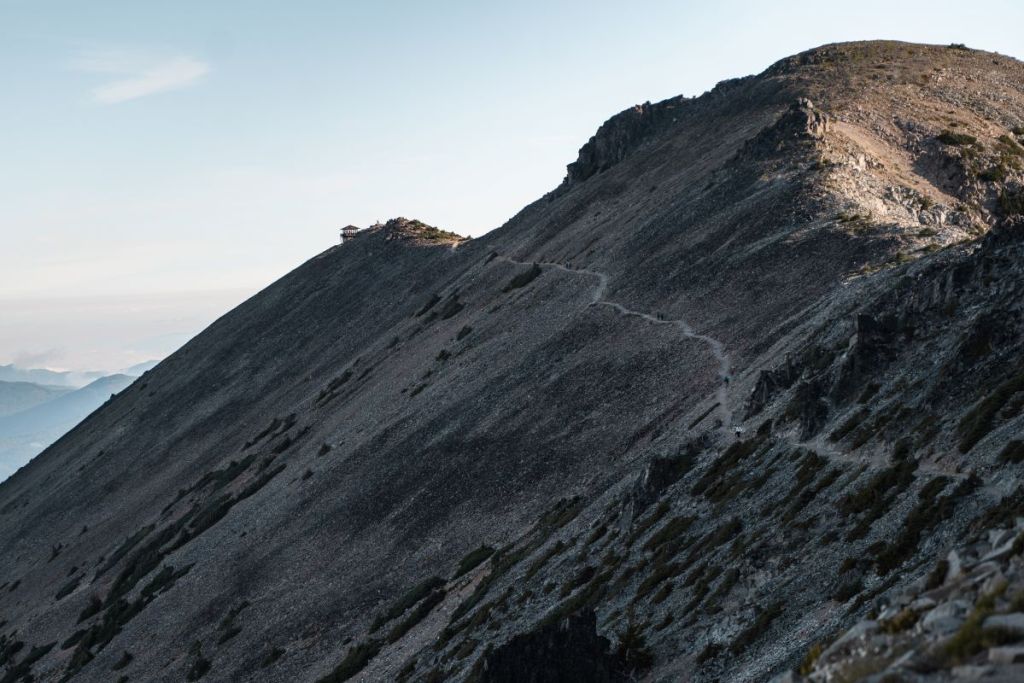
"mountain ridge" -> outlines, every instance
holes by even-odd
[[[998,454],[1024,424],[1006,374],[1019,360],[1022,231],[1015,204],[1023,182],[1015,148],[1024,97],[1021,63],[955,47],[878,42],[827,46],[784,60],[757,76],[726,82],[702,97],[627,110],[600,129],[556,188],[488,235],[467,242],[401,218],[318,255],[224,316],[0,486],[0,647],[20,647],[1,664],[41,680],[108,680],[112,670],[146,680],[518,680],[527,674],[572,680],[586,661],[591,679],[761,680],[799,665],[810,647],[867,615],[872,603],[918,577],[1010,497],[1021,473]]]

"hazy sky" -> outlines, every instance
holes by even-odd
[[[721,79],[758,72],[777,59],[819,44],[851,39],[888,38],[937,43],[957,42],[1021,57],[1024,2],[999,2],[570,2],[522,0],[514,3],[205,0],[177,2],[0,0],[0,320],[0,363],[47,352],[47,365],[83,369],[83,365],[119,367],[143,341],[192,335],[215,315],[336,241],[337,227],[405,215],[471,235],[482,235],[560,181],[580,145],[612,114],[636,102],[702,93]],[[83,314],[78,327],[66,325],[69,309],[94,312],[97,321]],[[164,354],[179,342],[168,342],[151,353]]]

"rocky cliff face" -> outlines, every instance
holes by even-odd
[[[763,680],[801,666],[816,681],[891,675],[935,677],[988,657],[994,637],[955,650],[931,636],[923,605],[963,618],[948,638],[974,623],[942,601],[983,599],[972,587],[988,552],[1016,537],[1024,402],[1021,348],[1024,65],[1006,57],[960,49],[884,42],[821,47],[696,98],[637,107],[612,118],[582,150],[562,185],[483,238],[467,241],[414,220],[395,219],[320,255],[231,312],[0,486],[0,662],[7,680],[337,681]],[[1011,543],[999,569],[1012,583],[1018,546]],[[985,618],[1018,609],[1008,598],[990,603]],[[958,559],[937,579],[936,562],[956,549]],[[846,629],[871,616],[871,624],[831,645]],[[892,606],[914,612],[893,625]],[[876,658],[849,644],[870,642]]]

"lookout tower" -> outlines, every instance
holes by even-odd
[[[350,240],[359,232],[359,227],[352,225],[347,225],[341,229],[340,234],[340,239],[342,244]]]

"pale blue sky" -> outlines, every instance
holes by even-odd
[[[40,300],[40,324],[0,322],[0,363],[45,349],[62,350],[46,362],[70,367],[99,362],[94,340],[88,361],[75,334],[48,341],[45,318],[78,298],[182,296],[179,336],[193,333],[212,316],[187,307],[211,292],[227,303],[254,291],[336,241],[337,227],[405,215],[474,236],[492,229],[560,181],[566,164],[602,121],[632,103],[706,91],[721,79],[758,72],[781,57],[827,42],[878,37],[937,43],[958,42],[1019,57],[1024,51],[1024,2],[683,2],[525,1],[485,5],[479,2],[179,1],[175,2],[0,0],[0,239],[0,305]],[[126,340],[109,338],[109,366],[130,360]],[[153,329],[141,325],[136,338],[151,338]]]

